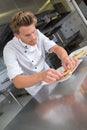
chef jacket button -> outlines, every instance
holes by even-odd
[[[33,59],[32,62],[34,62]]]
[[[27,46],[24,47],[27,48]]]
[[[34,68],[37,69],[37,67]]]
[[[27,53],[26,49],[25,52],[26,53]]]

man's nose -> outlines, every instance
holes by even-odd
[[[34,39],[36,38],[36,35],[35,34],[31,34],[31,38]]]

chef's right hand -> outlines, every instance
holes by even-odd
[[[42,72],[42,77],[43,81],[47,82],[48,83],[54,83],[56,81],[61,79],[62,77],[63,79],[63,73],[62,73],[59,71],[52,68],[50,69],[49,69],[45,71]]]

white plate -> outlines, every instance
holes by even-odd
[[[79,59],[77,64],[73,70],[70,74],[64,77],[60,80],[57,82],[62,82],[68,79],[69,79],[72,74],[77,68],[79,65],[83,60],[84,59]],[[64,71],[64,68],[62,67],[61,67],[56,70],[63,71]]]
[[[74,51],[69,55],[72,56],[73,56],[79,53],[84,50],[87,50],[87,46],[86,46],[84,47],[83,47],[75,51]],[[86,54],[82,56],[79,58],[83,58]]]

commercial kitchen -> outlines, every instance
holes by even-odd
[[[54,130],[87,130],[87,1],[85,0],[31,0],[33,1],[25,0],[4,0],[6,1],[1,0],[0,3],[0,130]],[[67,75],[60,80],[54,83],[50,84],[44,84],[40,90],[35,94],[37,95],[32,96],[24,89],[17,89],[9,78],[7,73],[7,69],[4,61],[3,54],[3,50],[8,41],[12,39],[14,35],[9,25],[9,21],[12,15],[19,11],[30,11],[34,13],[37,19],[37,23],[36,28],[38,29],[51,40],[52,40],[57,44],[63,47],[68,53],[68,55],[72,56],[78,59],[78,63],[74,69]],[[61,65],[60,59],[53,53],[46,53],[46,61],[50,68],[58,69],[60,71],[65,69]]]

